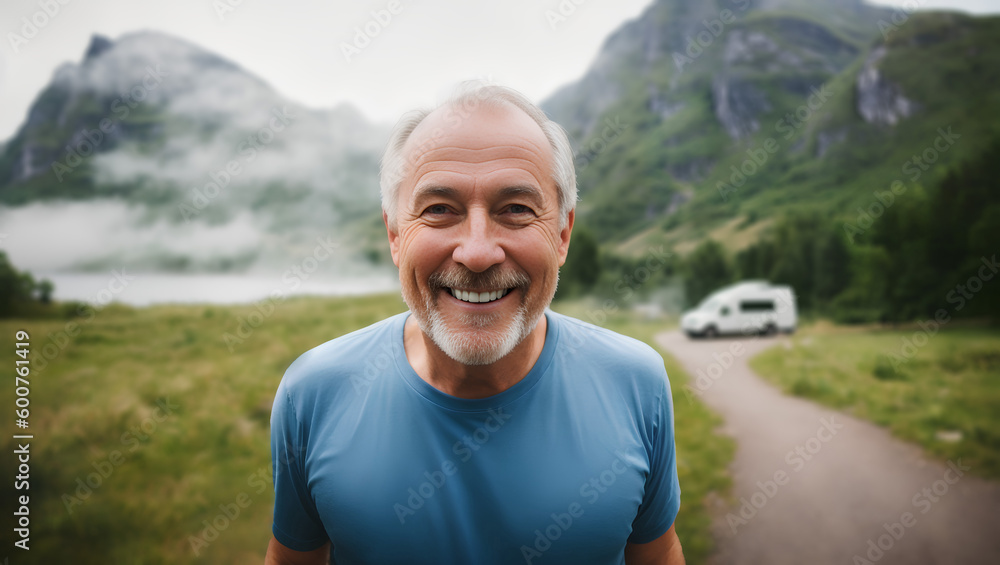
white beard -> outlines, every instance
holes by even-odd
[[[529,321],[526,309],[522,305],[503,330],[493,329],[498,327],[500,321],[498,315],[462,315],[462,322],[477,329],[461,331],[449,327],[440,312],[429,303],[425,305],[430,316],[426,324],[417,317],[421,330],[444,352],[451,358],[464,365],[477,366],[492,364],[506,356],[532,332],[541,316]]]
[[[522,301],[511,320],[503,320],[500,314],[456,314],[459,324],[470,329],[462,331],[450,326],[437,307],[438,296],[431,296],[421,299],[419,291],[404,283],[402,290],[403,299],[409,307],[421,330],[448,356],[463,365],[474,366],[491,365],[506,356],[534,330],[555,293],[555,286],[542,306],[532,313]],[[476,278],[465,270],[456,269],[449,272],[439,273],[432,277],[431,288],[480,286],[502,288],[519,288],[522,293],[530,288],[531,280],[521,273],[496,273],[479,277],[479,284],[469,278]],[[414,308],[422,302],[424,308]],[[558,285],[558,270],[555,277]]]

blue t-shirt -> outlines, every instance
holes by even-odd
[[[273,535],[285,546],[303,552],[330,542],[336,564],[622,564],[626,542],[647,543],[663,535],[672,525],[679,508],[680,492],[676,471],[671,394],[661,356],[641,342],[547,310],[547,332],[543,350],[530,372],[507,391],[484,399],[463,399],[440,392],[420,378],[406,360],[403,335],[407,312],[320,345],[300,357],[287,370],[278,389],[270,421],[275,492]]]

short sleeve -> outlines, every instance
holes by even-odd
[[[633,522],[628,542],[640,544],[648,543],[659,538],[673,525],[680,507],[680,489],[676,466],[676,457],[674,437],[673,407],[669,384],[665,371],[663,371],[663,387],[659,397],[652,424],[650,459],[650,472],[646,482],[644,496],[636,517]]]
[[[275,499],[272,532],[277,541],[289,548],[298,551],[309,551],[319,548],[328,541],[328,537],[308,488],[303,463],[307,435],[303,423],[298,420],[292,403],[284,386],[280,386],[271,411],[271,446]]]

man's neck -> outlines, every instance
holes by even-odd
[[[543,315],[531,333],[507,355],[490,365],[472,366],[459,363],[442,351],[419,327],[412,314],[407,320],[404,330],[404,343],[407,360],[420,378],[442,392],[459,398],[476,399],[488,397],[503,392],[522,380],[530,371],[539,357],[544,347],[547,328],[547,317]]]

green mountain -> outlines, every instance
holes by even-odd
[[[587,75],[548,98],[543,108],[568,129],[576,149],[581,193],[580,222],[620,254],[640,255],[652,244],[666,244],[684,254],[709,237],[733,252],[742,250],[766,235],[778,217],[816,211],[822,219],[842,223],[844,235],[853,241],[852,226],[865,221],[865,211],[878,212],[878,193],[888,192],[898,179],[897,191],[932,184],[943,177],[948,167],[978,157],[1000,132],[1000,18],[976,18],[958,14],[893,11],[850,0],[745,2],[660,0],[609,37]]]
[[[1000,19],[876,8],[856,0],[657,0],[639,17],[612,34],[586,74],[542,103],[545,110],[568,130],[575,149],[581,197],[577,235],[564,273],[562,291],[631,293],[636,284],[651,289],[682,276],[687,303],[735,278],[762,278],[793,285],[804,309],[824,310],[842,320],[905,319],[928,315],[995,254],[1000,203],[995,180],[1000,169]],[[318,237],[333,236],[344,253],[326,266],[337,272],[363,257],[387,264],[378,210],[377,159],[387,132],[369,124],[350,107],[314,111],[292,103],[235,64],[176,38],[144,31],[111,41],[95,37],[82,62],[63,66],[39,96],[19,132],[0,147],[0,216],[11,257],[42,257],[48,263],[24,266],[38,270],[128,267],[149,270],[245,270],[264,264],[283,269],[290,258],[311,252]],[[960,313],[1000,313],[1000,300],[982,298]],[[650,280],[645,259],[661,266]],[[54,239],[51,233],[75,233],[80,237]]]

